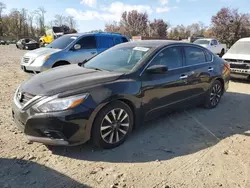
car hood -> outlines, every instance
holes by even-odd
[[[225,59],[229,59],[242,60],[250,60],[250,54],[239,54],[227,53],[221,58]]]
[[[50,55],[57,52],[61,51],[61,49],[45,48],[39,48],[35,50],[33,50],[25,54],[24,56],[27,57],[35,58],[43,55],[45,56]]]
[[[93,69],[87,69],[74,64],[75,65],[69,65],[56,68],[43,72],[37,75],[33,76],[21,84],[19,90],[29,93],[33,95],[48,96],[55,95],[64,92],[72,91],[86,87],[113,81],[119,78],[123,73],[112,72],[95,70]]]

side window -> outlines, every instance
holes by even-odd
[[[122,39],[123,43],[128,42],[128,39],[126,37],[122,37]]]
[[[121,43],[120,38],[115,37],[114,39],[115,43],[116,44],[120,44]]]
[[[112,36],[99,36],[98,41],[99,41],[98,44],[99,42],[99,47],[102,48],[109,48],[115,45],[114,41]]]
[[[165,65],[169,68],[167,69],[172,69],[182,67],[182,60],[183,60],[182,56],[182,52],[181,47],[171,47],[163,50],[154,58],[150,65],[150,66],[155,65]]]
[[[185,51],[186,63],[188,65],[193,65],[206,62],[205,54],[203,50],[199,48],[193,47],[185,47],[184,50]]]
[[[205,54],[206,56],[206,61],[208,62],[212,61],[212,57],[211,52],[210,54],[207,50]]]
[[[95,49],[96,47],[96,41],[95,36],[87,36],[82,38],[76,43],[81,45],[81,49]]]
[[[218,42],[216,40],[212,40],[211,43],[212,46],[217,45],[218,45]]]

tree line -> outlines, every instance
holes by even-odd
[[[28,10],[23,8],[19,10],[17,9],[13,9],[7,14],[4,12],[7,7],[4,3],[0,2],[0,37],[6,38],[17,39],[24,37],[29,37],[36,38],[36,39],[45,34],[45,31],[53,26],[64,26],[67,30],[76,28],[76,22],[74,18],[75,17],[69,16],[65,17],[65,16],[59,14],[55,15],[53,19],[47,22],[45,22],[45,18],[46,10],[42,7],[37,8],[36,10],[32,11],[29,12]]]
[[[124,34],[130,36],[135,36],[139,35],[152,37],[173,39],[177,40],[186,39],[191,36],[202,37],[213,37],[217,39],[221,42],[226,44],[230,46],[235,43],[238,39],[246,37],[250,37],[250,13],[241,13],[236,9],[224,7],[216,13],[218,14],[212,16],[211,20],[211,24],[208,26],[201,22],[196,23],[186,26],[182,25],[178,25],[173,27],[162,19],[155,19],[151,22],[148,18],[148,13],[140,13],[135,10],[128,12],[123,13],[119,22],[109,23],[105,25],[105,31],[110,32],[116,32]]]

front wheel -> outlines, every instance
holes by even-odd
[[[205,107],[209,109],[215,108],[219,103],[221,99],[223,92],[223,88],[222,83],[218,80],[216,80],[212,85],[205,99]]]
[[[126,139],[131,131],[133,126],[134,120],[133,114],[129,106],[122,102],[118,101],[111,103],[102,109],[98,114],[94,122],[92,129],[92,134],[91,136],[93,141],[95,145],[102,148],[109,149],[116,147],[122,144]]]

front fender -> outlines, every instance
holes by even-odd
[[[133,80],[124,80],[120,81],[119,79],[119,81],[104,85],[98,88],[96,88],[90,91],[92,99],[97,105],[91,115],[89,119],[89,123],[87,127],[86,128],[87,135],[91,135],[92,126],[98,113],[107,105],[115,101],[120,100],[124,102],[130,106],[133,105],[132,110],[134,114],[135,122],[136,127],[137,125],[143,115],[141,109],[142,98],[140,90],[141,90],[141,82]]]

